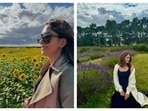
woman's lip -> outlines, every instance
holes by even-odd
[[[43,50],[47,48],[46,46],[41,46],[42,51]]]
[[[42,48],[46,47],[42,45],[41,48]]]

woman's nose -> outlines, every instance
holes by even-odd
[[[44,43],[42,38],[41,40],[40,38],[39,43],[42,44]]]

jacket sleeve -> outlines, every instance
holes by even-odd
[[[135,72],[135,68],[134,68],[129,77],[127,89],[126,87],[126,94],[128,94],[133,90],[137,87],[136,86],[135,83],[136,85]]]
[[[72,70],[68,70],[64,71],[62,75],[61,74],[60,84],[59,93],[59,97],[60,101],[59,99],[61,107],[66,108],[73,108],[74,106],[74,72],[72,68]]]
[[[113,75],[113,79],[115,88],[115,90],[119,92],[123,91],[122,87],[119,83],[118,75],[118,71],[119,65],[117,63],[114,67]]]

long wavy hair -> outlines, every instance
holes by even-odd
[[[67,42],[67,44],[63,47],[62,52],[63,55],[68,59],[70,64],[73,65],[74,65],[74,33],[72,28],[69,24],[69,23],[64,20],[58,19],[51,19],[45,24],[49,24],[51,29],[55,32],[57,33],[59,38],[66,38]]]
[[[130,53],[126,51],[123,51],[120,56],[120,58],[118,64],[122,67],[126,65],[129,67],[131,67],[131,64],[132,58]],[[130,55],[130,60],[128,64],[125,62],[125,57],[128,55]]]

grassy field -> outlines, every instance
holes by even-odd
[[[140,90],[144,90],[148,91],[148,86],[147,88],[148,84],[148,54],[136,54],[138,55],[134,56],[133,61],[134,67],[135,65],[136,72],[137,86],[138,89]]]

